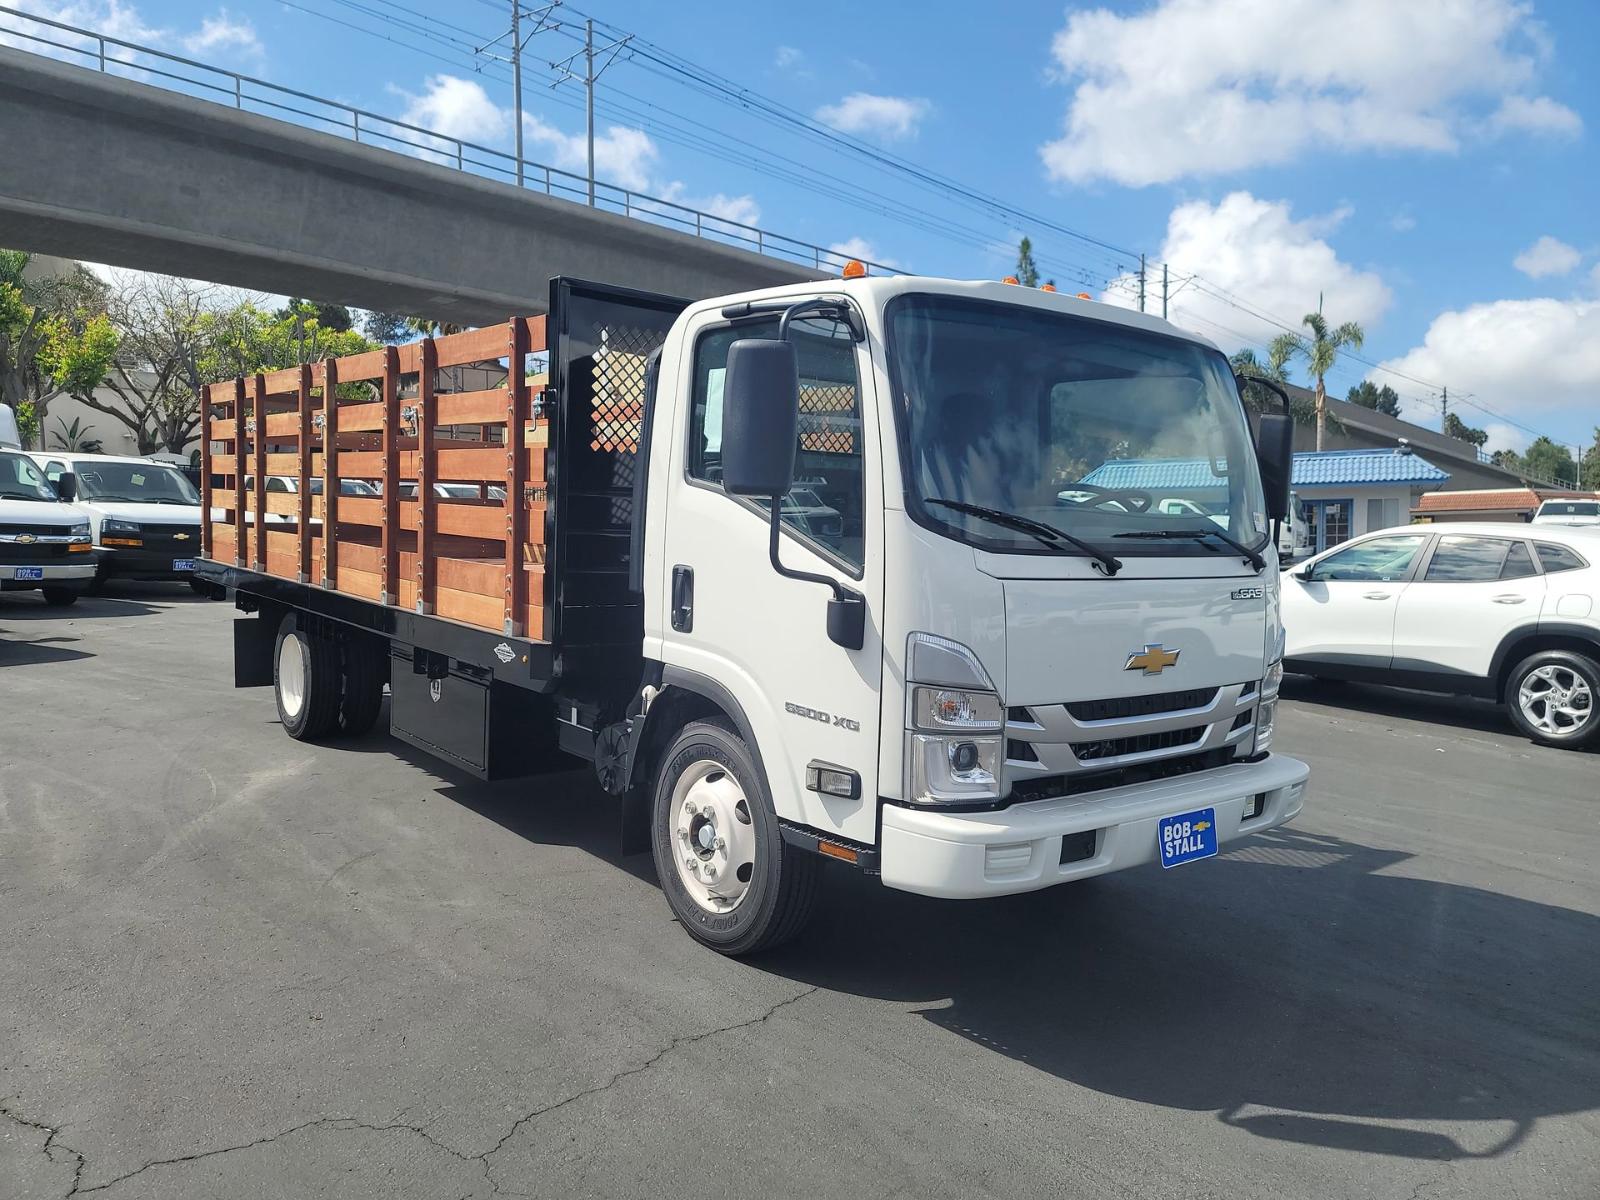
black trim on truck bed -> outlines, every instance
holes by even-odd
[[[196,562],[196,577],[227,590],[246,611],[272,606],[309,612],[324,618],[484,668],[497,681],[538,692],[554,691],[556,676],[552,644],[505,636],[444,618],[422,614],[310,585],[202,558]]]

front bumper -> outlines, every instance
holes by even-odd
[[[881,859],[882,883],[897,889],[944,898],[973,898],[1013,894],[1149,863],[1157,858],[1159,818],[1213,807],[1219,844],[1290,821],[1301,809],[1310,768],[1300,761],[1273,754],[1261,762],[1231,764],[1199,773],[1089,793],[1018,804],[993,812],[956,813],[886,804],[882,812]],[[1062,837],[1097,830],[1092,856],[1062,864]],[[1242,823],[1248,800],[1265,795],[1260,815]]]
[[[23,588],[34,588],[47,584],[56,584],[78,582],[86,583],[93,578],[96,571],[95,554],[82,554],[80,558],[69,561],[49,561],[32,564],[0,564],[0,586]],[[18,581],[15,576],[18,570],[32,571],[41,568],[43,572],[43,580],[25,579]]]
[[[173,562],[180,560],[193,560],[200,554],[197,540],[192,551],[179,551],[108,547],[100,548],[103,555],[101,574],[107,578],[144,580],[188,580],[193,572],[173,570]]]

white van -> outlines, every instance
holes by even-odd
[[[202,591],[193,580],[194,560],[200,549],[200,496],[188,479],[172,465],[144,458],[59,451],[33,452],[32,457],[53,484],[66,472],[77,475],[77,509],[90,519],[95,547],[102,552],[96,584],[110,579],[171,580],[189,582],[196,591]]]
[[[0,449],[0,590],[41,590],[46,604],[61,606],[73,604],[95,576],[98,555],[93,550],[89,523],[84,514],[58,500],[58,487],[50,485],[38,465],[27,455],[15,449]],[[69,477],[59,490],[71,494],[76,482]]]
[[[0,404],[0,448],[20,449],[22,444],[19,426],[13,409],[8,405]]]

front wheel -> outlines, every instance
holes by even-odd
[[[1504,698],[1511,720],[1522,733],[1540,744],[1573,749],[1587,747],[1600,738],[1600,717],[1595,710],[1600,693],[1600,664],[1584,654],[1555,650],[1532,654],[1517,665],[1509,675]]]
[[[734,957],[771,948],[795,936],[804,926],[816,892],[816,859],[784,842],[765,781],[742,738],[721,722],[696,722],[687,726],[666,750],[657,778],[652,811],[652,847],[660,884],[678,921],[694,938],[720,952]]]
[[[55,607],[62,607],[71,605],[77,602],[81,593],[80,589],[72,587],[46,587],[41,590],[44,601],[47,605]]]

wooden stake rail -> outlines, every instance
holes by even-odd
[[[209,385],[205,393],[202,554],[212,560],[537,641],[544,638],[545,489],[548,430],[546,419],[532,420],[528,358],[546,350],[546,318],[532,318]],[[503,385],[484,387],[498,375]]]

